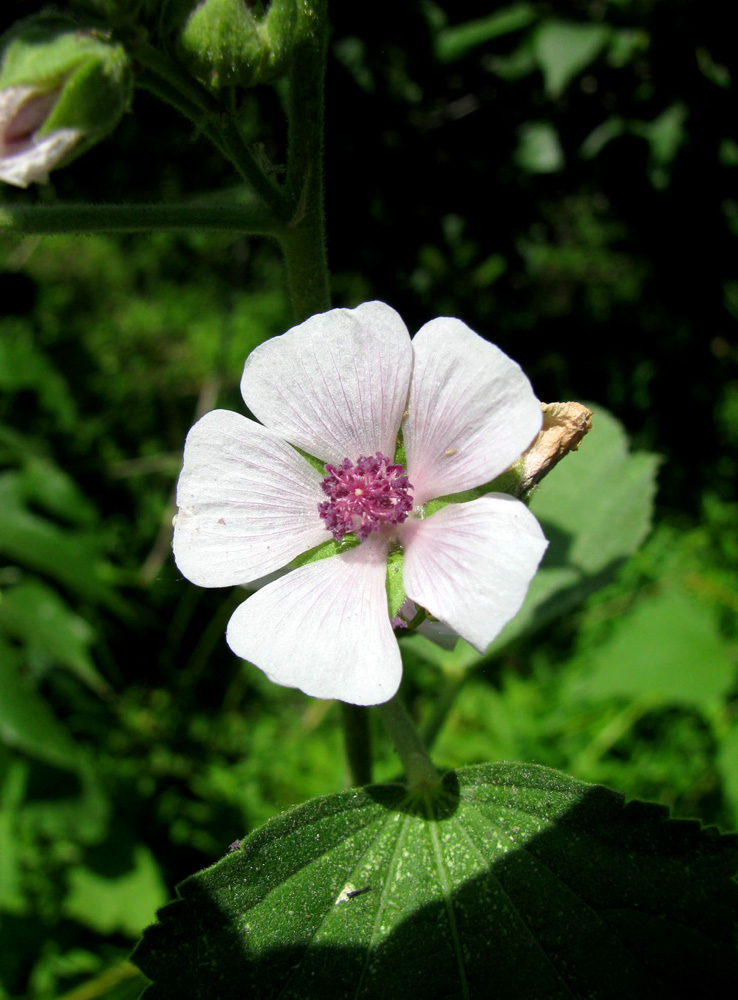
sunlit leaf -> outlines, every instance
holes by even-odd
[[[536,28],[533,41],[533,51],[543,74],[545,92],[551,98],[556,99],[562,94],[571,80],[597,57],[609,39],[610,29],[607,25],[588,23],[574,23],[550,20],[541,24]]]
[[[403,786],[378,786],[315,800],[268,823],[223,860],[179,886],[180,899],[161,911],[158,924],[148,929],[133,958],[154,983],[145,994],[146,1000],[198,997],[239,998],[322,998],[451,997],[582,998],[596,996],[659,998],[727,995],[738,986],[732,927],[738,908],[738,888],[731,878],[738,862],[737,841],[693,822],[670,821],[661,807],[635,802],[625,806],[623,796],[534,765],[503,764],[462,769],[445,777],[446,797],[422,815],[407,804]]]
[[[77,866],[70,872],[68,893],[64,902],[64,911],[67,916],[102,934],[121,933],[135,939],[153,918],[156,910],[166,902],[168,896],[159,868],[150,850],[144,844],[137,844],[122,858],[113,858],[112,871],[109,860],[104,871],[95,870],[87,865]]]
[[[610,635],[587,655],[586,668],[574,684],[583,697],[599,698],[617,696],[632,699],[649,693],[670,701],[699,705],[716,704],[723,698],[733,683],[735,671],[717,627],[714,609],[698,597],[671,585],[639,600],[631,612],[619,615]]]

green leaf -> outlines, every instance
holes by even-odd
[[[156,910],[166,902],[168,895],[159,867],[149,849],[143,844],[136,844],[131,851],[123,842],[121,848],[127,856],[120,864],[120,856],[107,859],[101,871],[87,865],[74,867],[69,874],[69,891],[64,903],[64,911],[67,916],[102,934],[122,933],[135,939],[153,918]],[[114,861],[114,870],[110,870],[110,860]],[[101,854],[105,848],[100,848],[94,853]]]
[[[544,86],[547,96],[553,99],[560,97],[571,80],[597,57],[608,41],[611,29],[606,25],[587,23],[574,23],[552,20],[543,23],[536,28],[533,40],[533,51],[543,74]]]
[[[696,596],[674,585],[639,600],[631,611],[620,616],[610,636],[601,643],[588,658],[586,670],[574,683],[575,691],[584,697],[594,699],[617,696],[631,699],[650,694],[669,701],[702,706],[719,703],[731,687],[734,679],[734,668],[718,630],[714,608]]]
[[[676,101],[651,122],[633,122],[632,129],[635,134],[643,136],[649,143],[651,155],[655,162],[662,165],[669,165],[674,159],[681,145],[686,141],[687,135],[685,124],[689,111],[683,102]]]
[[[286,998],[508,997],[552,1000],[595,997],[664,998],[729,995],[738,985],[732,928],[738,909],[738,888],[731,878],[738,864],[737,840],[687,821],[670,821],[664,808],[636,802],[625,805],[623,796],[535,765],[503,764],[465,768],[444,778],[445,797],[425,816],[408,808],[403,785],[375,786],[314,800],[269,822],[216,865],[186,880],[178,889],[180,899],[164,908],[135,951],[134,960],[154,984],[145,993],[146,1000]]]
[[[73,613],[55,591],[37,580],[28,580],[5,590],[0,597],[0,633],[4,632],[23,643],[30,658],[64,666],[97,693],[103,695],[111,690],[98,672],[90,656],[89,649],[94,637],[94,630],[84,619]]]
[[[561,170],[565,164],[564,155],[555,126],[548,122],[527,122],[520,127],[518,146],[514,155],[515,162],[523,170],[529,173],[552,173]]]
[[[61,375],[41,351],[35,341],[34,332],[30,324],[14,317],[3,317],[3,334],[0,338],[0,390],[11,394],[31,389],[37,392],[41,406],[54,416],[62,429],[68,430],[74,425],[75,409],[69,389]],[[0,440],[5,436],[0,430]]]
[[[99,762],[94,759],[88,760],[80,756],[79,765],[75,771],[63,770],[34,761],[29,761],[29,794],[20,812],[25,830],[31,831],[34,838],[57,842],[69,841],[78,845],[98,845],[105,837],[111,821],[112,809],[108,796],[107,774],[103,778],[97,770]]]
[[[21,858],[22,851],[15,827],[17,817],[25,795],[28,776],[28,762],[14,757],[4,748],[0,747],[0,909],[4,912],[25,913],[29,906],[29,900],[24,896],[22,883],[23,869]]]
[[[54,716],[44,700],[26,681],[19,668],[17,652],[0,638],[0,741],[56,766],[73,769],[79,764],[76,745],[64,727]]]
[[[499,650],[510,641],[540,628],[569,611],[611,579],[627,557],[636,551],[650,529],[659,458],[655,455],[643,453],[629,454],[626,436],[620,423],[605,410],[593,408],[593,427],[578,451],[567,456],[545,479],[531,501],[530,508],[542,524],[549,546],[539,571],[532,583],[522,610],[505,628],[488,650]]]
[[[97,513],[94,506],[70,477],[50,461],[35,455],[26,455],[23,471],[23,486],[25,496],[40,508],[72,524],[87,525],[94,524],[97,519]]]
[[[92,533],[63,529],[27,509],[25,503],[23,475],[13,471],[0,475],[0,507],[4,513],[0,520],[0,555],[21,565],[47,575],[86,600],[98,605],[103,604],[120,613],[125,610],[121,598],[101,579],[105,569],[97,536]]]
[[[513,4],[485,17],[468,21],[461,24],[443,28],[437,35],[435,44],[436,54],[439,62],[451,62],[464,57],[471,49],[491,41],[496,38],[521,30],[533,22],[537,16],[536,8],[531,4],[522,2]]]

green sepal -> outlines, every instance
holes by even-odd
[[[525,495],[521,495],[520,490],[522,479],[522,461],[518,461],[512,466],[491,482],[479,488],[482,495],[491,492],[504,493],[515,497],[527,503],[530,498],[533,494],[535,487],[527,492]]]
[[[395,618],[406,599],[403,583],[403,550],[399,548],[390,552],[387,559],[386,584],[389,618]]]
[[[80,64],[64,83],[59,99],[38,134],[43,135],[61,128],[75,128],[83,133],[82,146],[87,148],[110,132],[117,124],[130,102],[131,90],[131,79],[125,51],[118,45],[112,48],[104,61],[94,57]]]
[[[404,443],[402,428],[399,428],[394,456],[394,463],[400,465],[406,469],[407,465],[406,453]]]
[[[58,97],[36,134],[40,136],[62,129],[74,129],[80,133],[80,140],[63,162],[68,162],[113,130],[130,103],[133,86],[132,74],[127,54],[122,46],[111,43],[105,33],[95,29],[83,29],[72,19],[54,16],[41,16],[18,24],[8,33],[0,68],[0,91],[20,86],[33,88],[41,95],[58,90]]]
[[[325,463],[321,460],[313,456],[294,445],[291,445],[301,456],[323,476],[325,476]]]
[[[428,517],[444,507],[451,504],[465,503],[478,498],[482,495],[481,489],[473,489],[443,496],[430,501],[423,506],[421,514],[421,519]]]
[[[349,533],[342,538],[340,543],[332,538],[300,555],[293,560],[288,564],[291,568],[295,568],[340,554],[358,545],[360,541],[356,535]]]
[[[522,496],[518,492],[522,476],[519,467],[520,462],[516,464],[491,481],[476,488],[440,497],[430,501],[424,505],[421,514],[421,519],[430,516],[449,504],[456,504],[469,502],[490,493],[501,493],[510,495],[527,504],[535,491],[535,487]]]
[[[81,66],[93,61],[101,62],[112,78],[128,74],[128,59],[121,46],[111,43],[105,32],[94,28],[83,29],[73,19],[51,15],[43,15],[17,24],[8,32],[3,49],[0,71],[0,90],[15,86],[33,86],[43,93],[60,85]]]

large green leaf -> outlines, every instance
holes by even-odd
[[[702,598],[672,584],[641,598],[631,611],[618,617],[610,635],[595,649],[586,655],[586,669],[572,682],[573,693],[585,698],[596,699],[617,696],[632,699],[645,695],[654,695],[669,701],[705,706],[719,704],[733,684],[735,671],[727,647],[718,630],[715,609]]]
[[[503,764],[465,768],[444,778],[445,797],[423,815],[408,803],[403,785],[375,786],[314,800],[267,823],[227,857],[179,886],[179,899],[162,910],[136,950],[134,960],[153,981],[145,1000],[288,998],[488,997],[543,998],[663,998],[729,995],[738,984],[732,925],[738,913],[738,888],[731,877],[738,866],[737,840],[690,821],[671,821],[662,807],[635,802],[626,805],[622,796],[535,765]]]

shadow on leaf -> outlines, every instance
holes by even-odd
[[[732,878],[738,866],[738,838],[700,827],[697,822],[671,820],[663,807],[636,802],[625,804],[622,796],[535,765],[499,764],[460,769],[458,807],[442,819],[429,820],[401,811],[402,787],[384,786],[315,800],[275,819],[245,841],[241,849],[180,885],[180,898],[160,911],[160,923],[148,929],[134,955],[135,962],[153,981],[144,1000],[179,998],[350,998],[425,997],[604,998],[728,997],[738,991],[738,967],[732,930],[738,910],[738,888]]]

